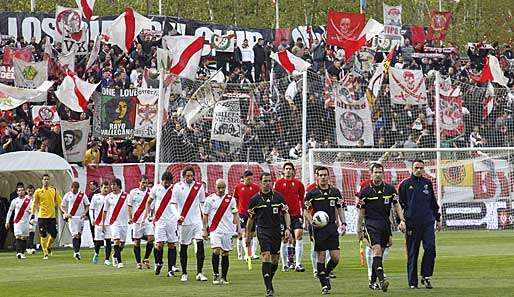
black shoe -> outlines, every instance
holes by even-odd
[[[410,285],[409,288],[412,289],[418,289],[420,288],[416,285]]]
[[[156,264],[155,267],[155,275],[159,275],[161,271],[162,267],[162,264]]]
[[[369,285],[369,289],[374,290],[378,290],[380,289],[378,284],[375,282],[371,282],[370,280]]]
[[[271,289],[267,290],[267,291],[265,296],[268,297],[273,297],[274,295],[274,291]]]
[[[175,273],[171,270],[169,272],[168,270],[167,276],[172,278],[175,277]]]
[[[331,290],[331,285],[330,278],[326,278],[326,286],[328,290]]]
[[[304,267],[300,264],[296,266],[295,271],[298,272],[305,272],[305,268],[302,268]]]
[[[335,276],[334,272],[330,272],[328,276],[330,278],[336,278],[336,274]]]
[[[387,280],[385,280],[380,283],[380,288],[383,292],[387,292],[387,290],[389,286],[389,281]]]
[[[431,289],[434,287],[431,284],[429,277],[422,277],[421,280],[421,284],[425,286],[427,289]]]
[[[322,295],[326,295],[330,294],[330,292],[327,286],[326,286],[322,288],[321,293]]]

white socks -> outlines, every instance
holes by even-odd
[[[368,275],[368,279],[371,280],[372,270],[373,270],[372,266],[373,258],[373,253],[372,249],[368,246],[366,244],[366,253],[365,251],[366,258]]]
[[[383,260],[384,261],[386,257],[387,257],[389,253],[389,249],[391,248],[387,247],[386,247],[383,252],[382,258]]]
[[[311,262],[313,269],[313,271],[314,273],[317,269],[317,253],[314,249],[314,243],[315,242],[311,241],[311,249],[310,256]]]
[[[252,237],[251,246],[251,250],[252,256],[255,256],[256,255],[257,247],[258,242],[256,237],[254,237],[253,239]]]
[[[283,242],[281,244],[280,251],[280,255],[283,267],[288,266],[288,252],[287,248],[288,244]]]
[[[301,264],[301,263],[303,255],[303,239],[301,240],[296,240],[295,249],[296,256],[295,258],[296,266],[302,265]]]
[[[237,241],[237,245],[236,243],[238,257],[242,257],[243,255],[243,248],[244,250],[243,244],[243,240],[238,238]]]

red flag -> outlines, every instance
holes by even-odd
[[[15,50],[9,47],[4,48],[3,63],[8,65],[12,65],[12,62],[13,58],[16,58],[26,62],[31,62],[32,60],[32,51],[28,48],[24,48]]]
[[[288,44],[290,42],[291,30],[288,28],[277,28],[279,29],[275,29],[275,35],[274,33],[275,38],[273,42],[273,45],[278,48],[281,44],[282,40],[287,40]]]
[[[411,37],[411,42],[412,46],[415,46],[420,43],[422,44],[426,42],[426,36],[424,28],[424,26],[418,25],[413,25],[410,27]]]
[[[327,15],[327,33],[326,37],[327,45],[343,46],[343,42],[347,40],[357,40],[365,25],[365,14],[361,14],[345,12],[339,12],[330,10]]]
[[[452,16],[452,12],[440,12],[435,10],[431,12],[430,19],[430,24],[427,39],[430,40],[445,40],[446,35],[451,21]]]
[[[260,109],[258,104],[255,99],[255,97],[253,93],[250,93],[249,104],[249,108],[247,116],[247,122],[254,122],[255,118],[257,118],[260,114]]]
[[[479,80],[480,83],[483,83],[491,81],[495,82],[507,88],[507,85],[509,80],[505,77],[498,60],[495,56],[491,55],[485,58],[486,62],[483,70],[481,73]]]

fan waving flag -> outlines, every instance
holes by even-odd
[[[132,47],[134,41],[143,29],[152,29],[151,20],[141,15],[135,11],[131,8],[126,8],[125,12],[123,13],[111,23],[110,27],[107,30],[106,35],[109,36],[109,41],[114,44],[120,47],[123,51],[128,52]]]
[[[56,97],[65,105],[72,110],[78,112],[84,112],[87,108],[87,106],[89,99],[99,84],[91,84],[87,82],[80,79],[77,75],[68,69],[66,76],[61,84],[55,92]]]
[[[177,76],[178,76],[190,79],[195,79],[198,69],[204,44],[204,36],[197,37],[193,36],[169,36],[163,38],[163,47],[168,49],[171,53],[171,57],[172,63],[169,72]]]
[[[305,71],[311,66],[311,64],[300,58],[296,56],[287,50],[284,50],[277,53],[270,53],[270,57],[280,64],[287,72],[291,74],[293,73],[297,73]]]
[[[482,83],[488,82],[490,81],[495,82],[507,88],[508,78],[505,77],[498,60],[494,55],[490,55],[486,58],[486,62],[483,70],[480,76],[479,82]]]
[[[93,15],[93,8],[95,4],[96,0],[76,0],[76,3],[79,9],[81,10],[82,14],[87,20],[91,20],[91,19]]]

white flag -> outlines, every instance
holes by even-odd
[[[58,43],[58,42],[62,43],[67,38],[80,39],[79,35],[83,27],[82,24],[82,20],[80,10],[73,8],[58,6],[56,7],[55,22],[55,27],[54,44]]]
[[[171,53],[172,64],[168,71],[174,75],[195,80],[201,58],[201,55],[204,44],[204,36],[197,37],[193,36],[166,36],[162,38],[163,47],[168,49]]]
[[[372,92],[373,95],[376,99],[379,94],[382,85],[384,74],[384,67],[383,63],[378,63],[375,71],[369,82],[368,87]]]
[[[427,104],[427,98],[425,80],[422,70],[417,70],[397,69],[393,67],[389,67],[389,79],[391,99],[391,103],[405,105],[420,105]]]
[[[86,70],[90,68],[96,61],[98,57],[99,51],[100,53],[100,48],[101,40],[103,36],[100,34],[96,37],[93,48],[88,58],[88,60],[86,66]]]
[[[126,8],[125,12],[123,13],[110,24],[109,28],[105,32],[108,37],[109,35],[109,42],[115,44],[119,47],[125,52],[129,52],[132,47],[134,41],[143,29],[152,29],[151,20],[141,15],[131,8]]]
[[[90,20],[92,20],[91,19],[93,15],[93,11],[96,0],[76,0],[76,3],[78,7],[81,11],[85,19]]]
[[[336,132],[337,136],[337,144],[343,146],[356,146],[360,140],[363,140],[365,146],[374,146],[373,131],[373,127],[371,119],[371,114],[368,101],[366,97],[363,97],[359,100],[350,103],[344,100],[342,96],[335,97]]]
[[[40,86],[43,82],[47,80],[48,76],[48,61],[34,62],[26,62],[20,59],[14,58],[13,62],[15,77],[15,85],[19,87],[32,88],[36,88]]]
[[[239,143],[243,142],[243,126],[241,122],[240,105],[238,98],[231,100],[227,100],[216,103],[213,113],[213,117],[211,135],[211,140],[225,141]]]
[[[42,102],[46,101],[47,97],[47,92],[52,85],[53,85],[53,81],[44,81],[38,88],[34,89],[21,88],[7,85],[0,83],[0,91],[5,95],[17,100],[21,100],[29,102]]]
[[[297,74],[305,71],[312,65],[301,58],[296,56],[287,50],[284,50],[277,53],[270,53],[270,57],[280,64],[289,74]]]
[[[75,53],[76,52],[72,51],[66,54],[60,54],[58,58],[58,62],[64,71],[66,71],[66,69],[68,69],[74,72],[75,70]]]
[[[91,96],[99,84],[91,84],[83,80],[82,80],[71,71],[67,70],[67,75],[61,84],[55,92],[56,97],[65,105],[72,110],[78,112],[82,112],[86,111],[88,102]]]
[[[70,163],[75,162],[83,162],[85,154],[87,147],[88,137],[90,129],[90,120],[83,120],[85,121],[74,122],[64,121],[60,121],[62,142],[62,147],[65,159]]]

